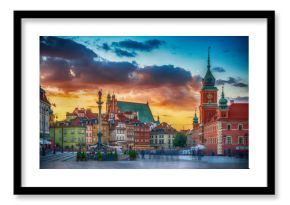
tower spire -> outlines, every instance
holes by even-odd
[[[196,114],[196,109],[195,107],[195,112],[194,119],[193,120],[194,124],[198,124],[198,118]]]
[[[209,71],[210,69],[210,49],[211,47],[209,45],[208,50],[208,64],[207,67]]]
[[[222,86],[222,90],[221,97],[219,101],[219,108],[222,109],[227,109],[228,108],[227,103],[227,99],[225,99],[224,92],[224,86]]]

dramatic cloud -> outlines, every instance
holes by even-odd
[[[190,72],[183,69],[184,68],[175,67],[172,65],[164,65],[160,66],[147,66],[143,68],[138,70],[136,74],[138,84],[143,85],[143,84],[156,85],[164,85],[168,84],[175,85],[184,85],[191,81],[192,77]]]
[[[95,53],[86,47],[80,44],[79,44],[72,40],[64,39],[56,37],[45,37],[41,36],[40,39],[40,55],[43,56],[55,57],[67,59],[91,59],[98,56]]]
[[[247,87],[248,85],[244,83],[240,83],[242,82],[233,84],[233,86],[238,87]]]
[[[115,48],[114,51],[115,52],[117,56],[122,57],[136,57],[137,54],[134,52],[128,52],[128,51],[117,48]]]
[[[100,46],[103,50],[107,51],[111,50],[110,46],[106,43],[104,43]]]
[[[241,97],[239,96],[235,98],[228,98],[228,100],[233,100],[235,102],[248,102],[249,101],[249,97],[247,96]]]
[[[226,72],[226,70],[222,67],[215,67],[211,69],[213,70],[211,71],[216,72]]]
[[[247,87],[248,85],[244,83],[240,82],[242,80],[239,78],[229,77],[228,80],[226,80],[218,79],[216,82],[217,85],[220,85],[229,84],[236,87]]]
[[[148,40],[144,42],[140,42],[131,40],[126,40],[118,42],[114,42],[113,41],[112,46],[121,48],[131,50],[138,51],[142,51],[149,52],[160,47],[160,46],[166,42],[162,41],[161,41],[157,39],[151,39],[153,40]]]
[[[119,57],[127,57],[132,58],[130,57],[135,57],[139,54],[136,52],[149,52],[155,49],[158,49],[161,45],[165,43],[164,41],[161,41],[157,39],[151,39],[153,40],[149,40],[142,42],[135,41],[131,40],[127,40],[116,42],[112,42],[110,46],[108,43],[103,43],[102,45],[96,46],[106,51],[110,51],[114,53]]]
[[[192,77],[191,73],[183,68],[172,65],[156,65],[141,67],[134,61],[130,62],[121,61],[121,62],[110,61],[102,58],[89,49],[77,43],[64,39],[60,40],[53,36],[55,42],[62,42],[60,45],[56,44],[50,47],[50,53],[45,45],[40,47],[46,51],[40,50],[40,77],[42,86],[46,89],[48,88],[48,96],[53,98],[52,101],[58,105],[58,112],[71,111],[76,106],[90,107],[96,109],[95,101],[97,89],[103,89],[105,93],[114,92],[119,100],[138,102],[142,103],[149,101],[151,108],[155,114],[169,114],[166,118],[171,119],[169,116],[174,116],[174,112],[179,114],[182,106],[182,112],[192,112],[197,105],[199,99],[196,94],[200,86],[202,77],[198,75]],[[75,48],[70,50],[70,54],[64,54],[65,50],[61,45],[67,45],[66,48]],[[103,44],[103,49],[108,49],[107,44]],[[116,48],[108,48],[112,51]],[[84,53],[88,53],[87,57]],[[52,50],[55,49],[56,53]]]
[[[66,39],[61,39],[53,36],[54,45],[49,47],[52,54],[48,55],[48,52],[44,52],[42,49],[47,50],[47,47],[41,46],[40,71],[41,69],[41,83],[45,85],[56,86],[66,91],[72,91],[80,89],[94,89],[98,86],[111,85],[116,85],[125,87],[148,88],[155,88],[167,86],[171,89],[176,89],[180,86],[189,89],[199,89],[201,78],[200,76],[192,76],[190,72],[182,68],[171,65],[165,65],[159,66],[155,65],[151,66],[139,67],[135,61],[131,62],[116,62],[105,60],[101,58],[96,58],[97,55],[91,50],[79,44]],[[74,48],[73,51],[67,51],[73,53],[75,55],[65,55],[62,53],[65,49],[61,48],[64,44],[66,48]],[[41,43],[45,42],[51,42],[46,38],[42,38]],[[155,41],[146,41],[146,44],[153,45]],[[131,54],[118,51],[121,55],[125,55],[129,56]],[[88,56],[83,57],[84,53],[88,53]],[[103,44],[104,49],[109,45]],[[53,51],[53,48],[56,52],[56,55]],[[57,42],[62,42],[59,44],[55,43]],[[77,48],[81,49],[79,52]]]

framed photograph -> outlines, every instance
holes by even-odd
[[[275,27],[275,11],[14,11],[14,194],[124,194],[128,195],[221,194],[275,194]]]

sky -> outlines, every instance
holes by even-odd
[[[177,129],[191,129],[192,121],[196,108],[198,117],[199,95],[201,81],[207,71],[208,47],[210,47],[211,70],[216,79],[216,85],[219,90],[218,97],[221,93],[221,87],[224,86],[225,96],[229,99],[233,99],[237,101],[248,101],[248,36],[243,36],[40,36],[40,84],[46,90],[49,101],[57,106],[52,108],[60,120],[65,118],[66,112],[72,112],[75,107],[90,108],[97,113],[96,99],[98,90],[102,89],[104,102],[108,93],[115,94],[118,100],[144,103],[148,102],[155,119],[159,116],[161,122],[167,122]]]

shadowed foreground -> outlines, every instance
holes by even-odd
[[[76,153],[58,153],[55,155],[50,154],[46,156],[42,156],[40,160],[40,168],[43,169],[248,169],[248,159],[240,159],[232,157],[218,156],[205,156],[198,160],[197,157],[189,156],[167,156],[169,155],[152,156],[146,155],[143,159],[139,158],[135,161],[124,160],[116,161],[96,161],[92,160],[84,161],[76,161]]]

